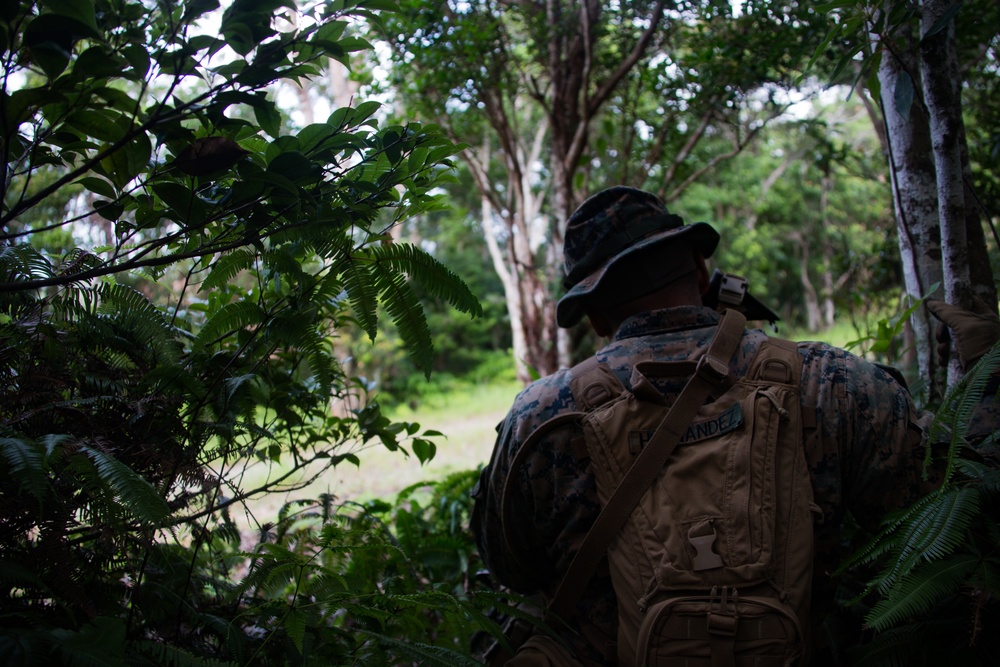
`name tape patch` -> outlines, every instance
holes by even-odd
[[[723,412],[711,419],[691,424],[680,441],[681,445],[700,441],[719,436],[737,429],[743,425],[744,419],[741,405],[737,402]],[[630,431],[628,435],[629,450],[631,454],[636,455],[642,450],[652,437],[653,430]]]

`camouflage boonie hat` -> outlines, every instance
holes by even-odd
[[[713,227],[703,222],[686,225],[681,217],[670,213],[659,198],[648,192],[625,186],[617,186],[602,191],[587,199],[571,216],[567,222],[564,244],[565,274],[563,285],[567,292],[557,304],[557,322],[560,327],[569,328],[582,318],[584,303],[591,302],[612,268],[621,265],[626,258],[636,258],[637,253],[665,243],[683,241],[699,251],[703,257],[710,257],[717,247],[719,235]],[[653,291],[694,269],[688,262],[669,263],[660,261],[654,277],[641,270],[633,281],[617,281],[613,301],[623,303]],[[646,269],[652,264],[645,261]]]

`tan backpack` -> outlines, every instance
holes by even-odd
[[[728,364],[742,337],[745,318],[736,311],[728,310],[706,355],[692,362],[641,362],[633,369],[631,392],[624,389],[607,366],[591,360],[574,368],[571,387],[578,404],[584,408],[582,423],[603,509],[548,606],[547,617],[567,619],[601,559],[607,555],[619,609],[618,664],[687,667],[781,666],[805,663],[813,556],[813,494],[804,457],[799,383],[802,361],[793,342],[770,338],[759,347],[744,378],[730,378]],[[655,377],[690,377],[682,391],[670,407],[654,385]],[[529,437],[511,467],[521,464],[534,437]]]

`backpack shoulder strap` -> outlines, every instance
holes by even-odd
[[[736,310],[728,309],[725,314],[707,351],[699,360],[695,371],[648,442],[614,491],[575,555],[546,612],[546,619],[556,618],[567,619],[610,544],[673,452],[690,423],[712,389],[726,383],[729,378],[729,360],[734,354],[743,335],[746,318]]]

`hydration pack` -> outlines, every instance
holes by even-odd
[[[695,361],[638,363],[633,370],[628,391],[609,368],[591,359],[573,368],[571,386],[576,401],[586,412],[576,414],[582,424],[602,510],[546,609],[548,617],[567,619],[601,559],[607,557],[619,609],[617,652],[619,665],[660,665],[670,667],[776,667],[805,664],[813,561],[813,516],[818,513],[804,456],[800,396],[801,358],[794,343],[773,338],[760,345],[744,377],[731,377],[728,364],[742,337],[745,317],[729,309],[706,353]],[[665,378],[689,378],[677,398],[669,402],[656,386]],[[520,465],[538,438],[528,437],[511,466]]]

